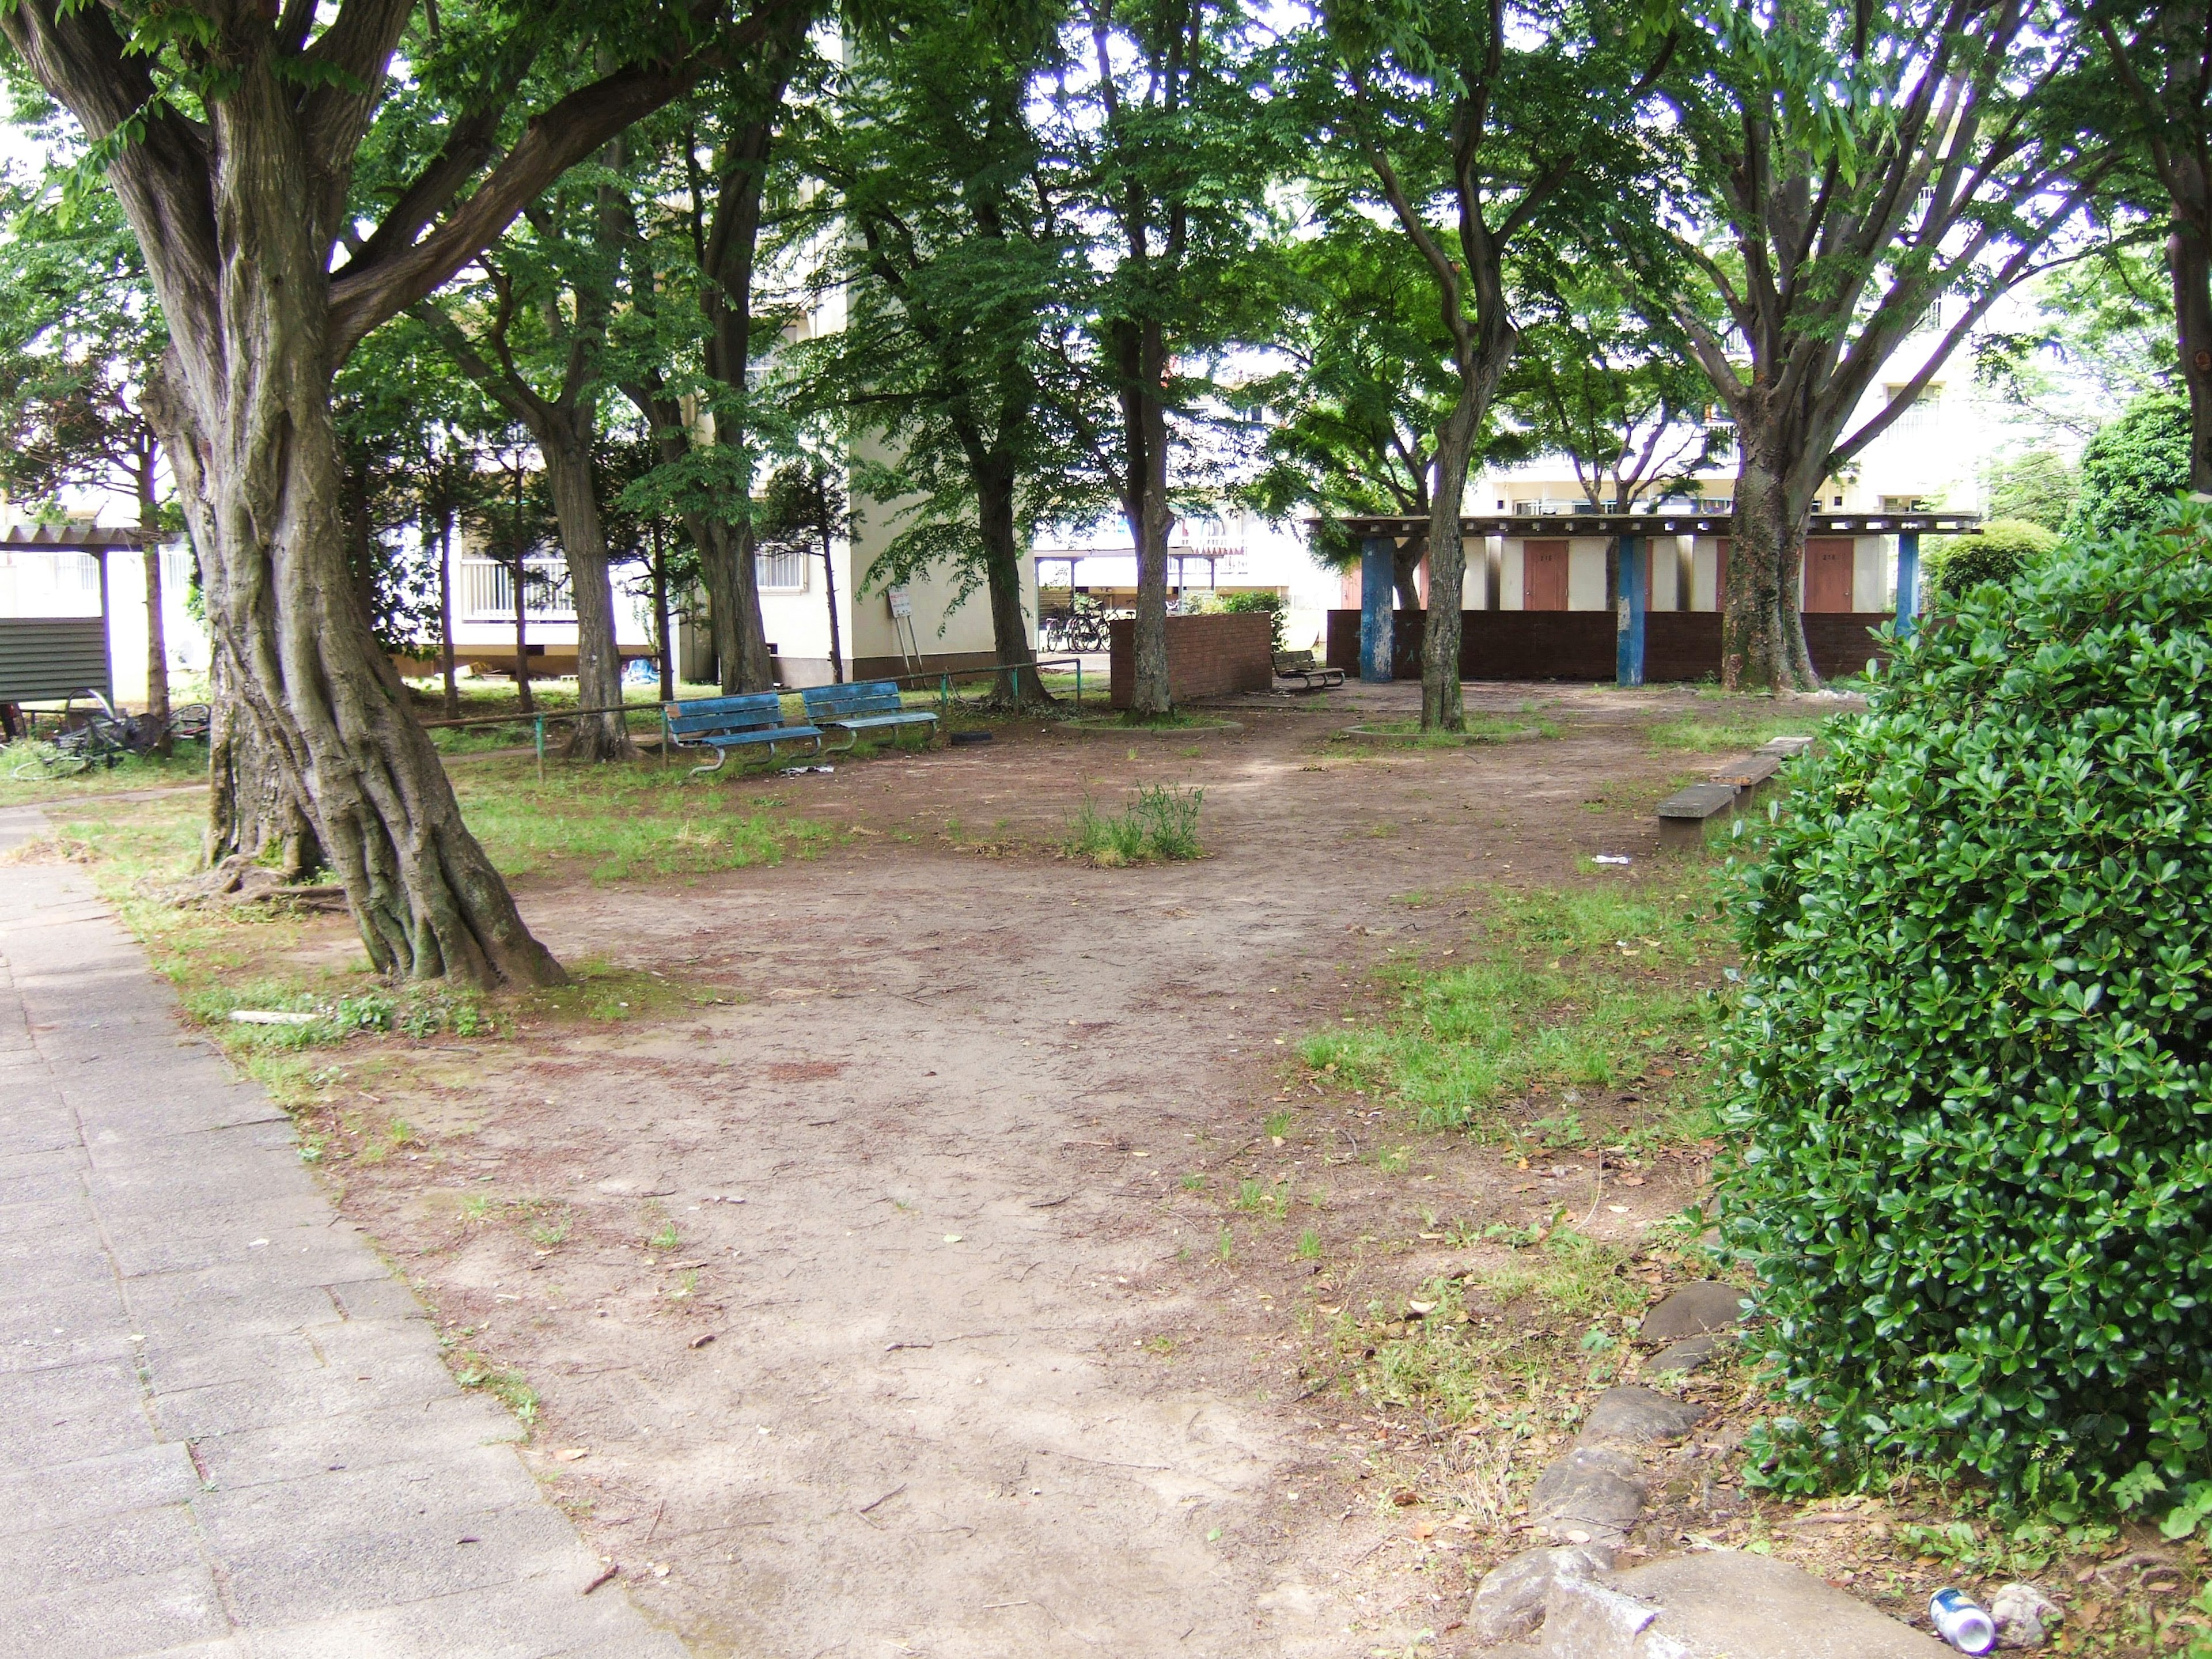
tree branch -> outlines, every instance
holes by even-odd
[[[495,238],[548,184],[627,127],[685,93],[730,53],[757,42],[773,23],[802,0],[766,0],[717,45],[668,65],[627,66],[567,96],[531,120],[523,136],[467,200],[431,234],[331,284],[330,340],[332,362],[340,362],[374,327],[434,290]]]

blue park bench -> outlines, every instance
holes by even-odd
[[[719,770],[732,749],[763,744],[773,759],[777,742],[811,740],[813,753],[822,750],[823,733],[816,724],[785,724],[779,694],[762,693],[669,702],[663,707],[671,741],[684,747],[711,747],[716,752],[714,762],[691,769],[693,774]]]
[[[927,729],[934,726],[939,717],[933,712],[905,709],[895,682],[883,680],[805,688],[801,694],[807,718],[820,726],[835,726],[853,734],[845,746],[848,748],[860,730],[892,727],[894,744],[898,741],[897,728],[915,725]]]

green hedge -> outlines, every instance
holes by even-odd
[[[1974,586],[1989,580],[2010,587],[2037,562],[2057,545],[2058,536],[2039,525],[2022,520],[1992,519],[1984,524],[1979,535],[1936,538],[1929,560],[1930,591],[1948,605]]]
[[[2212,1074],[2205,1054],[2212,1009],[2212,524],[2202,508],[2172,505],[2155,530],[2061,548],[2014,589],[1968,592],[1951,623],[1900,644],[1867,715],[1838,720],[1763,828],[1732,900],[1745,959],[1724,1106],[1744,1145],[1721,1181],[1726,1237],[1760,1273],[1771,1358],[1794,1409],[1761,1448],[1768,1480],[1801,1489],[1838,1479],[1871,1455],[1978,1469],[2008,1494],[2066,1511],[2081,1500],[2140,1502],[2163,1486],[2187,1510],[2212,1474]]]

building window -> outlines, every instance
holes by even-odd
[[[811,562],[805,551],[791,549],[757,553],[757,578],[758,588],[763,592],[796,592],[806,591],[808,584],[808,566]]]
[[[1884,435],[1888,442],[1901,448],[1917,448],[1936,441],[1941,421],[1942,386],[1932,384],[1922,389],[1907,407],[1899,412]],[[1905,386],[1893,386],[1886,388],[1887,400],[1892,405],[1911,394]]]

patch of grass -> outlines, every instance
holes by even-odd
[[[1240,1182],[1237,1195],[1233,1201],[1233,1208],[1239,1212],[1261,1215],[1267,1218],[1279,1221],[1286,1214],[1291,1200],[1290,1184],[1286,1182],[1272,1187],[1256,1178],[1245,1178]]]
[[[1705,1047],[1714,1005],[1706,989],[1717,978],[1728,946],[1703,890],[1709,876],[1676,874],[1673,882],[1696,884],[1688,892],[1611,884],[1504,896],[1483,921],[1461,963],[1443,969],[1412,964],[1389,970],[1397,1005],[1379,1024],[1313,1033],[1299,1045],[1304,1063],[1344,1085],[1387,1092],[1415,1109],[1424,1127],[1478,1127],[1488,1109],[1504,1099],[1548,1086],[1638,1086],[1650,1097],[1686,1097]]]
[[[1264,1132],[1272,1139],[1280,1139],[1287,1133],[1292,1121],[1292,1114],[1287,1110],[1281,1110],[1270,1114],[1264,1121]]]
[[[1729,708],[1711,714],[1699,713],[1656,722],[1644,728],[1646,746],[1657,750],[1702,752],[1755,749],[1775,737],[1816,734],[1829,717],[1813,714],[1780,714],[1749,708]]]
[[[769,811],[762,802],[738,811],[708,787],[684,787],[684,772],[649,763],[633,765],[561,766],[540,782],[528,761],[492,761],[456,772],[453,784],[467,823],[504,875],[585,874],[599,884],[780,864],[787,856],[811,858],[839,838],[831,828]]]
[[[1197,831],[1204,790],[1164,784],[1139,786],[1134,800],[1121,813],[1103,813],[1086,799],[1072,826],[1063,848],[1072,855],[1087,857],[1098,865],[1112,867],[1147,861],[1190,860],[1203,854]]]
[[[673,1220],[666,1220],[648,1237],[647,1243],[649,1248],[661,1253],[672,1253],[679,1248],[681,1241],[679,1231]]]
[[[1335,734],[1335,740],[1356,745],[1366,738],[1377,753],[1412,749],[1448,749],[1528,738],[1553,738],[1559,736],[1559,728],[1553,722],[1528,715],[1510,716],[1468,713],[1462,732],[1424,731],[1418,718],[1370,720],[1352,730]]]
[[[1302,1261],[1318,1261],[1322,1254],[1321,1242],[1316,1229],[1308,1228],[1301,1232],[1296,1248],[1296,1257]]]
[[[540,1396],[518,1369],[500,1365],[475,1350],[461,1349],[450,1358],[456,1382],[463,1388],[487,1392],[501,1401],[526,1425],[534,1425],[540,1407]]]
[[[96,763],[89,770],[64,776],[41,776],[42,764],[55,753],[45,743],[22,739],[0,746],[0,807],[35,802],[67,801],[135,790],[205,784],[209,761],[205,746],[198,744],[179,744],[171,757],[125,755],[112,767]]]

